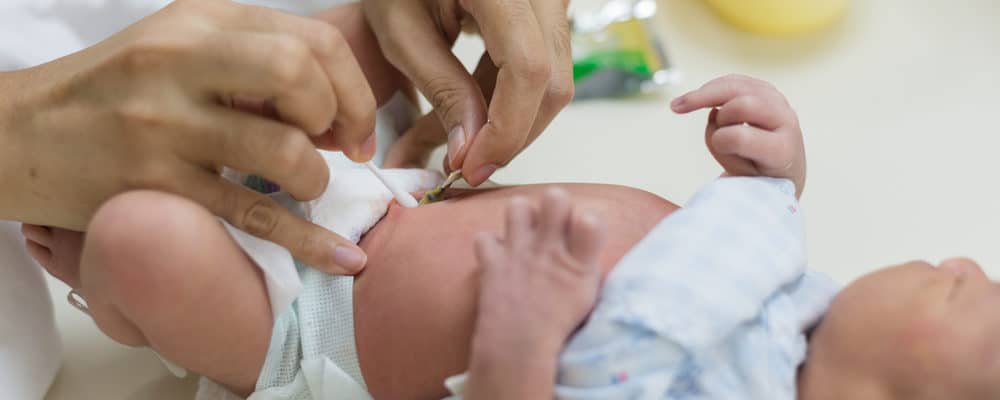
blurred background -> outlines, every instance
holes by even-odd
[[[773,0],[710,0],[672,0],[658,0],[656,14],[649,19],[676,73],[674,83],[639,95],[573,102],[553,123],[546,133],[494,179],[503,184],[554,182],[605,182],[642,188],[680,204],[721,171],[704,147],[703,132],[707,111],[679,117],[669,111],[668,100],[723,74],[740,73],[771,81],[784,92],[800,117],[807,148],[810,175],[802,201],[806,217],[811,266],[845,283],[873,269],[913,259],[937,261],[954,255],[977,259],[994,278],[1000,278],[1000,185],[997,178],[1000,120],[1000,5],[993,0],[935,1],[879,0],[803,0],[790,2],[832,7],[832,20],[811,16],[815,25],[738,20],[740,16],[755,17],[736,7]],[[150,352],[124,348],[103,337],[86,317],[66,304],[63,284],[50,280],[58,321],[66,348],[64,366],[47,399],[191,399],[197,381],[173,379]],[[457,53],[471,67],[484,49],[476,38],[463,37],[456,46]],[[572,7],[576,14],[591,12],[603,3],[596,0],[574,0]],[[745,28],[785,30],[782,35],[750,33]],[[441,150],[431,165],[440,165]]]

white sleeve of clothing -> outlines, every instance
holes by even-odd
[[[24,240],[19,231],[19,223],[11,221],[0,221],[0,391],[6,399],[41,399],[48,390],[61,364],[61,343],[53,317],[53,309],[43,270],[25,253]]]
[[[172,0],[1,0],[0,5],[0,72],[30,67],[54,60],[100,42],[113,34],[168,5]],[[262,5],[299,15],[311,15],[331,7],[354,2],[350,0],[240,0],[241,3]]]
[[[19,69],[42,64],[70,54],[101,41],[129,25],[169,4],[170,0],[4,0],[0,6],[0,71]]]

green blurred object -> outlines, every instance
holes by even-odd
[[[652,72],[646,62],[645,56],[641,51],[626,49],[617,50],[598,51],[574,63],[574,80],[578,81],[586,78],[599,70],[612,68],[631,72],[642,78],[652,78]]]
[[[676,82],[678,75],[670,63],[659,39],[648,21],[656,14],[655,0],[614,0],[605,3],[597,12],[575,16],[573,20],[572,41],[576,90],[575,100],[605,97],[619,97],[657,89]]]

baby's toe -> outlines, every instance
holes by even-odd
[[[526,199],[521,197],[514,197],[507,206],[506,215],[506,232],[504,240],[506,244],[515,248],[523,248],[530,245],[535,241],[534,222],[537,216],[534,206]]]
[[[543,197],[540,215],[540,240],[551,242],[558,241],[565,242],[570,223],[571,207],[570,195],[563,189],[555,187],[547,190]]]
[[[596,264],[606,241],[606,230],[604,225],[604,221],[591,212],[582,211],[575,211],[569,229],[569,244],[568,249],[572,257],[584,264]]]

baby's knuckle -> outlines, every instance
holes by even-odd
[[[746,112],[754,110],[759,108],[761,104],[760,99],[753,96],[746,95],[742,95],[737,98],[730,103],[730,107],[738,111],[742,112]]]
[[[734,79],[723,81],[723,83],[727,91],[731,93],[735,96],[741,96],[750,94],[752,91],[747,83],[744,81]]]
[[[729,73],[717,79],[721,82],[733,83],[736,82],[744,82],[747,77],[743,75],[735,73]]]

